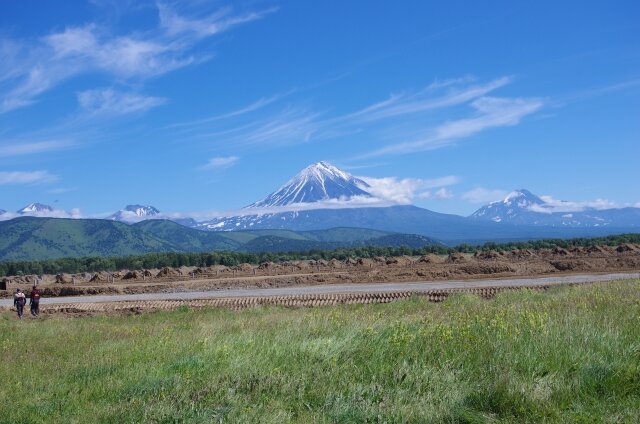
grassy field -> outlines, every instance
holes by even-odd
[[[271,308],[232,312],[224,310],[182,310],[133,316],[77,318],[71,319],[51,317],[20,322],[7,312],[0,317],[0,423],[52,422],[67,423],[116,422],[232,422],[299,423],[321,422],[362,423],[366,422],[467,423],[483,422],[638,423],[640,419],[640,280],[570,288],[557,288],[543,294],[524,291],[501,294],[490,302],[469,296],[457,296],[437,305],[418,299],[384,305],[360,305],[295,310]]]

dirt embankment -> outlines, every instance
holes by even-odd
[[[401,257],[349,258],[343,261],[333,259],[329,261],[319,260],[299,261],[276,263],[268,262],[257,265],[243,264],[233,267],[220,266],[149,269],[74,274],[13,276],[4,278],[5,290],[0,292],[7,296],[18,287],[28,292],[32,284],[39,284],[44,296],[58,296],[176,291],[246,287],[280,287],[302,285],[414,281],[548,275],[558,273],[634,271],[640,269],[640,245],[625,244],[616,247],[600,246],[585,248],[564,249],[516,250],[507,252],[483,251],[473,255],[457,253],[441,256],[431,254],[420,257]]]

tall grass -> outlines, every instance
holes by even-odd
[[[0,422],[120,423],[137,422],[272,422],[330,422],[351,423],[374,422],[457,423],[504,422],[638,422],[640,418],[640,280],[551,290],[544,294],[525,291],[500,294],[490,302],[463,294],[436,305],[417,298],[385,305],[360,305],[306,309],[265,308],[234,312],[217,309],[174,311],[131,316],[68,319],[52,317],[19,322],[9,313],[0,316]]]

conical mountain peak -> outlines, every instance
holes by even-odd
[[[355,196],[371,197],[371,194],[366,191],[369,186],[365,181],[361,180],[325,161],[320,161],[305,168],[276,191],[260,201],[248,206],[250,208],[281,207],[296,204],[305,204],[333,200],[349,199]]]

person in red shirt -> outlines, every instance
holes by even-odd
[[[36,285],[35,284],[32,288],[30,295],[30,307],[32,316],[37,317],[39,314],[39,304],[41,296],[41,292],[38,290]]]

